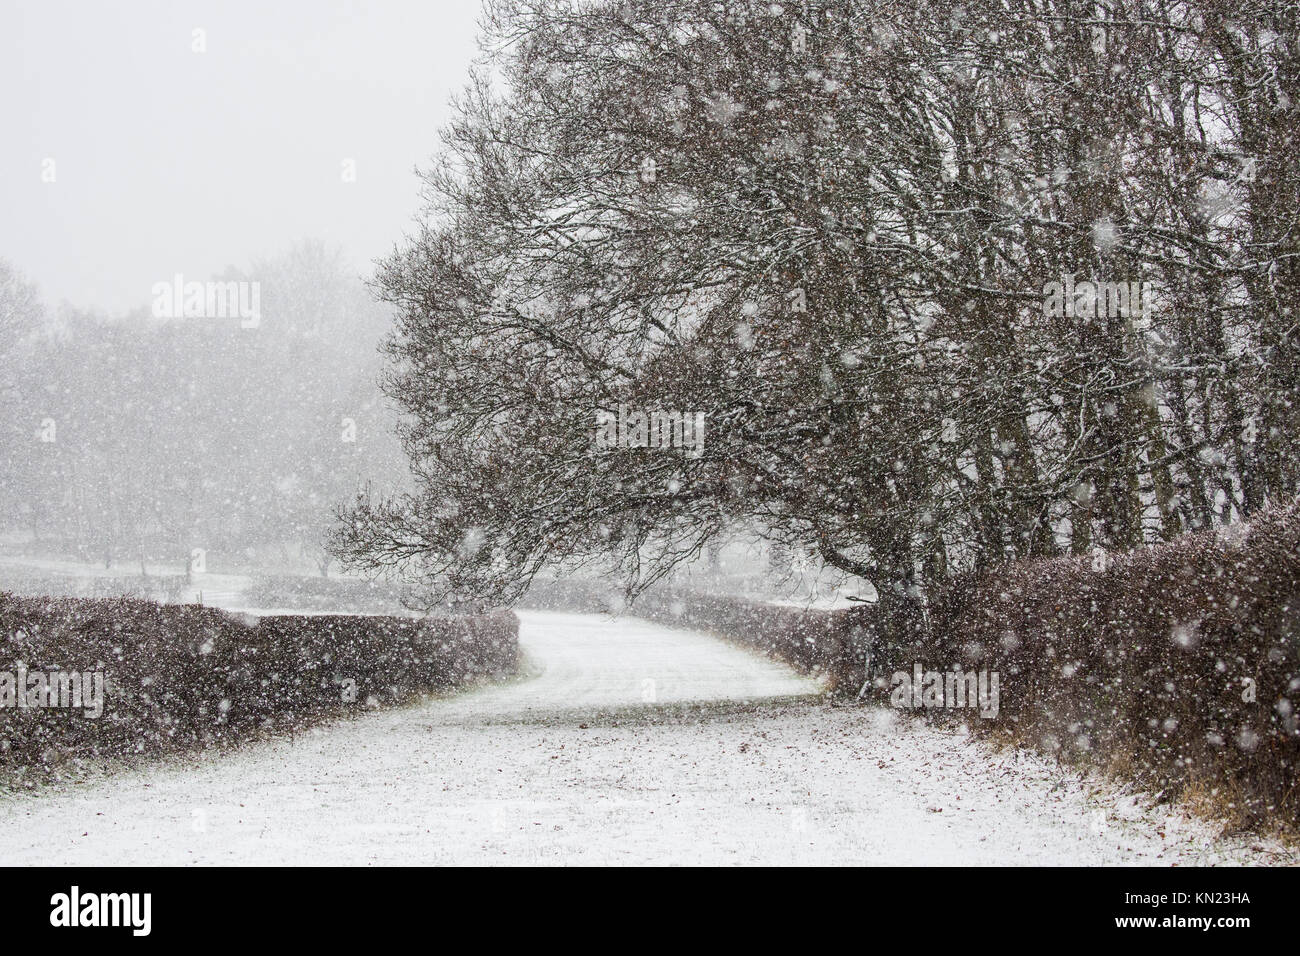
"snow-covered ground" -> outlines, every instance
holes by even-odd
[[[631,619],[527,611],[521,614],[526,671],[518,680],[317,729],[301,738],[256,744],[231,754],[172,762],[94,783],[0,800],[0,864],[567,864],[628,863],[1053,864],[1295,862],[1272,844],[1250,839],[1213,840],[1211,829],[1097,783],[1085,784],[1034,755],[990,753],[984,746],[878,708],[830,707],[813,683],[770,661],[710,637]]]

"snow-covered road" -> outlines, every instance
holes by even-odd
[[[1274,845],[1251,840],[1211,841],[1209,828],[1151,809],[1106,787],[1086,786],[1032,755],[996,754],[963,738],[875,708],[830,707],[815,684],[768,660],[710,637],[629,619],[523,611],[521,633],[526,672],[517,680],[317,729],[304,737],[255,744],[232,754],[177,761],[79,786],[0,800],[0,864],[486,864],[709,863],[980,864],[1280,862]]]

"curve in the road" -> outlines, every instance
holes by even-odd
[[[997,755],[956,735],[873,708],[833,707],[817,695],[818,685],[778,664],[711,637],[625,618],[522,612],[525,672],[520,679],[316,729],[300,738],[255,744],[234,753],[173,762],[93,783],[0,800],[0,864],[649,863],[1036,863],[1168,863],[1256,860],[1248,843],[1212,842],[1208,827],[1158,815],[1104,787],[1089,790],[1045,761],[1025,755]]]

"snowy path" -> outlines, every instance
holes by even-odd
[[[897,718],[891,710],[828,707],[811,682],[771,662],[709,637],[624,618],[523,612],[521,634],[529,671],[517,681],[321,728],[301,738],[254,745],[232,754],[164,765],[91,784],[0,801],[0,864],[724,863],[979,864],[1279,862],[1272,848],[1246,841],[1210,843],[1207,828],[1148,811],[1108,790],[1092,794],[1036,757],[992,754],[958,736]]]

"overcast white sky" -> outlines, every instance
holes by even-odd
[[[316,237],[341,245],[360,273],[401,239],[419,205],[414,165],[426,166],[448,114],[448,99],[463,86],[475,48],[479,0],[119,0],[0,0],[0,254],[37,283],[49,306],[63,301],[120,312],[149,303],[151,286],[180,272],[195,280],[282,250],[297,238]],[[356,183],[342,182],[343,160],[355,159]],[[206,53],[192,52],[195,28],[206,31]],[[54,160],[55,183],[41,181],[46,159]]]

